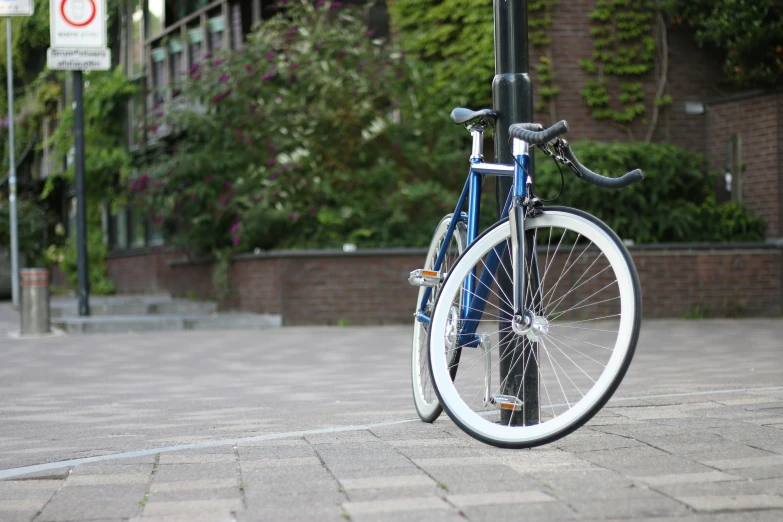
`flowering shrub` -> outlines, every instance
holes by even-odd
[[[180,93],[169,106],[166,115],[157,115],[151,125],[169,125],[175,139],[159,146],[158,155],[143,173],[129,182],[129,189],[136,199],[146,201],[154,215],[165,215],[175,241],[195,253],[294,247],[328,247],[350,242],[363,246],[426,245],[436,222],[447,211],[441,202],[455,201],[467,168],[463,134],[449,122],[447,114],[430,114],[414,85],[427,81],[426,71],[396,48],[372,37],[360,17],[337,2],[290,1],[279,15],[265,22],[241,49],[213,56],[192,67]]]

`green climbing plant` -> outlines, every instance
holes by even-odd
[[[538,112],[547,112],[551,122],[557,121],[555,99],[560,90],[556,83],[556,78],[553,67],[553,61],[551,51],[551,39],[549,31],[552,24],[552,11],[557,4],[557,0],[532,0],[528,5],[528,31],[529,43],[539,53],[538,62],[535,66],[538,81],[537,89],[538,97],[535,108]]]
[[[582,60],[579,65],[593,77],[585,85],[581,93],[588,106],[592,108],[592,117],[601,120],[610,120],[621,125],[632,135],[630,124],[646,113],[645,95],[639,78],[651,71],[655,64],[656,41],[652,34],[655,8],[651,0],[599,0],[589,17],[593,24],[591,31],[595,48],[590,59]],[[670,102],[670,98],[655,100],[658,105]],[[616,89],[612,89],[614,82],[619,82]]]
[[[492,105],[491,86],[494,75],[494,28],[492,0],[396,0],[388,4],[395,37],[406,51],[416,55],[429,66],[434,81],[420,87],[432,102],[440,105],[439,113],[446,114],[455,106],[488,107]],[[529,30],[529,43],[539,56],[534,66],[536,73],[537,110],[554,114],[554,100],[560,89],[556,86],[553,62],[549,48],[550,42],[549,30],[552,24],[552,11],[558,0],[530,0],[528,4]]]

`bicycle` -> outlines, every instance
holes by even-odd
[[[641,320],[641,291],[635,268],[625,245],[609,227],[596,218],[578,209],[547,205],[534,194],[534,177],[529,171],[533,145],[583,180],[604,188],[622,188],[641,180],[644,174],[638,169],[617,178],[604,177],[582,166],[562,136],[569,130],[564,120],[546,129],[535,123],[513,124],[509,130],[514,164],[506,165],[483,162],[483,132],[497,120],[497,113],[488,109],[477,111],[457,108],[450,115],[455,124],[465,124],[473,139],[469,174],[454,211],[442,219],[433,236],[424,268],[412,271],[408,282],[420,287],[415,315],[412,357],[412,386],[417,413],[424,422],[433,422],[444,409],[456,424],[474,438],[498,447],[519,448],[536,446],[557,440],[585,424],[609,399],[624,377],[635,351]],[[485,175],[512,176],[512,186],[498,222],[479,235],[481,181]],[[561,193],[565,180],[561,170]]]

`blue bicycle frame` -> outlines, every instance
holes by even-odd
[[[480,199],[482,182],[485,175],[504,176],[513,176],[513,183],[500,217],[501,220],[506,218],[514,201],[523,200],[527,195],[528,177],[530,158],[527,146],[517,147],[521,142],[515,140],[515,165],[508,165],[484,163],[482,151],[483,139],[483,128],[474,126],[470,128],[473,139],[473,151],[470,159],[471,165],[465,185],[459,198],[444,240],[432,269],[439,272],[459,221],[467,221],[467,246],[471,245],[479,234]],[[478,347],[478,340],[474,333],[478,324],[477,320],[483,311],[486,302],[501,259],[505,252],[505,245],[496,247],[489,254],[480,277],[475,272],[468,275],[463,284],[460,329],[460,346]],[[428,286],[424,293],[416,316],[419,321],[429,323],[431,318],[426,314],[426,306],[431,296],[432,288]],[[467,200],[468,211],[466,216],[462,211]]]

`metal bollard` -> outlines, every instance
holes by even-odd
[[[50,333],[49,273],[48,269],[36,268],[20,269],[21,303],[21,335],[37,335]]]

